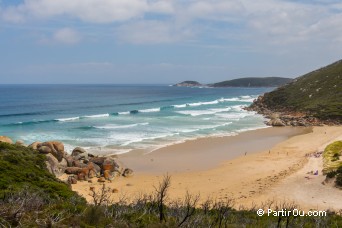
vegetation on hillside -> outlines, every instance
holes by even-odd
[[[273,91],[265,94],[263,98],[262,103],[267,106],[270,110],[279,111],[292,111],[303,112],[321,119],[331,119],[342,123],[342,60],[297,78],[292,82]]]
[[[335,181],[336,186],[341,187],[342,187],[342,158],[341,160],[342,154],[342,141],[337,141],[328,145],[325,149],[323,155],[323,173],[327,175],[328,178],[336,178]]]
[[[216,87],[277,87],[288,83],[292,81],[293,79],[288,78],[276,77],[265,77],[261,78],[255,77],[248,77],[246,78],[242,78],[230,80],[212,84],[209,86]]]

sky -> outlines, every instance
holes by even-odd
[[[243,77],[266,77],[270,76],[289,77],[297,77],[341,59],[342,53],[342,0],[337,0],[0,0],[0,84],[43,84],[48,83],[69,84],[107,83],[114,84],[168,84],[188,80],[196,80],[203,83],[209,83]]]

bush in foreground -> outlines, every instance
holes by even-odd
[[[208,199],[199,204],[199,195],[192,195],[187,192],[182,200],[169,200],[167,193],[171,183],[165,178],[152,194],[141,195],[132,200],[128,200],[123,197],[116,202],[106,200],[90,205],[76,197],[68,200],[62,199],[57,200],[46,198],[43,192],[33,192],[26,188],[20,191],[0,199],[0,226],[3,227],[342,227],[342,216],[328,211],[326,216],[310,217],[294,217],[293,215],[283,216],[258,216],[256,212],[258,208],[246,209],[242,208],[239,210],[233,209],[234,201],[230,199],[220,200]],[[276,210],[286,209],[288,211],[299,207],[293,203],[278,203],[270,201],[260,206],[262,209],[272,208]],[[102,189],[92,195],[98,198],[109,199],[111,191],[103,185]]]

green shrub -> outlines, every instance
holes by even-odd
[[[340,173],[336,175],[336,178],[335,183],[338,187],[342,187],[342,173]]]
[[[45,163],[46,157],[31,149],[21,146],[0,142],[0,198],[4,196],[7,192],[14,192],[19,191],[25,187],[34,190],[45,192],[47,197],[68,199],[77,195],[67,185],[48,172]]]
[[[332,178],[336,176],[337,172],[335,171],[331,171],[329,172],[328,172],[326,176],[328,177],[326,178]]]

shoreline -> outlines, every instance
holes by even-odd
[[[194,139],[162,147],[151,152],[147,152],[144,150],[136,150],[123,154],[118,155],[123,163],[129,167],[133,167],[136,172],[151,174],[160,174],[169,172],[173,173],[177,173],[193,171],[202,171],[214,168],[218,166],[224,161],[231,160],[238,157],[260,152],[271,148],[282,141],[294,136],[311,132],[313,128],[293,127],[276,128],[269,127],[240,132],[236,135],[226,136],[211,136]]]
[[[260,205],[271,198],[280,201],[284,199],[295,200],[296,192],[285,193],[280,191],[275,195],[271,193],[284,179],[302,171],[309,161],[305,154],[316,152],[320,147],[342,135],[342,126],[324,126],[323,127],[301,128],[303,133],[291,135],[281,138],[267,149],[258,150],[252,146],[256,143],[249,144],[245,137],[256,138],[256,142],[267,147],[265,140],[265,135],[259,132],[268,130],[270,135],[278,131],[284,131],[288,128],[267,128],[239,134],[233,141],[239,141],[240,144],[256,150],[245,155],[240,152],[234,158],[221,160],[218,164],[210,164],[210,158],[214,158],[213,154],[205,156],[193,153],[199,148],[206,152],[209,147],[213,148],[218,147],[218,152],[226,155],[224,148],[219,142],[221,140],[229,146],[231,142],[225,138],[217,139],[206,139],[201,143],[188,142],[164,148],[157,153],[153,153],[153,161],[140,158],[133,154],[124,158],[120,155],[120,159],[136,172],[134,176],[129,178],[118,178],[104,184],[108,187],[117,189],[118,193],[113,194],[113,199],[118,200],[122,197],[133,198],[138,195],[153,192],[165,173],[158,168],[148,166],[152,163],[161,164],[171,177],[171,187],[169,191],[170,200],[183,198],[187,190],[192,194],[200,194],[202,202],[208,197],[220,200],[229,199],[234,199],[236,207],[250,207],[254,205]],[[91,186],[98,190],[103,184],[97,183],[79,182],[71,187],[90,202],[89,190]],[[299,204],[301,208],[306,209],[314,208],[321,209],[340,209],[331,204],[313,201]],[[199,170],[185,170],[181,163],[177,163],[183,159],[187,161],[191,167],[200,165],[195,161],[201,161],[201,164],[208,164]],[[298,188],[305,192],[307,186],[301,183],[305,180],[299,179]],[[184,149],[188,147],[188,153],[176,153],[175,148]],[[133,167],[134,155],[138,165],[139,160],[141,167]],[[342,199],[342,194],[330,196],[337,200]],[[178,169],[169,171],[170,166],[178,167]],[[186,157],[198,158],[189,161]],[[138,171],[145,169],[149,172]],[[173,151],[172,156],[168,155]]]

